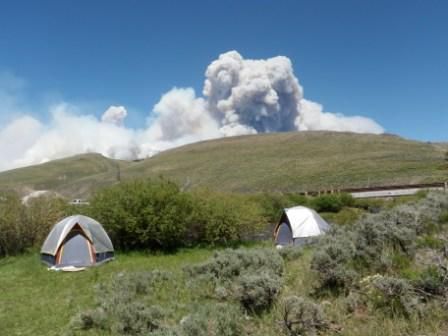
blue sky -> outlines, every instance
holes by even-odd
[[[125,105],[131,113],[125,122],[134,128],[143,123],[162,94],[174,87],[192,87],[201,94],[206,66],[224,52],[235,49],[246,58],[260,59],[280,55],[289,57],[307,98],[322,103],[327,111],[371,117],[388,131],[409,138],[432,141],[447,141],[448,109],[448,2],[435,0],[421,1],[330,1],[229,1],[135,1],[131,0],[17,1],[2,2],[0,12],[0,73],[23,79],[20,98],[33,108],[33,113],[43,121],[50,116],[44,108],[46,101],[58,98],[73,102],[99,116],[111,105]],[[8,120],[8,111],[0,103],[0,120]]]

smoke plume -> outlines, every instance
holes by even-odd
[[[9,77],[7,83],[0,77],[0,115],[17,116],[0,127],[0,171],[44,162],[81,153],[97,152],[109,157],[119,159],[133,159],[149,157],[160,151],[197,141],[229,136],[273,132],[319,130],[346,131],[362,133],[383,133],[383,128],[370,118],[324,112],[321,104],[304,99],[303,89],[294,73],[291,61],[286,57],[280,56],[262,60],[245,59],[235,50],[221,55],[206,68],[203,97],[197,97],[193,88],[175,88],[164,94],[149,114],[147,126],[140,129],[126,128],[125,123],[128,112],[124,106],[110,106],[99,119],[92,115],[84,115],[79,108],[64,101],[47,108],[51,120],[45,124],[26,111],[20,101],[23,88],[21,79]]]

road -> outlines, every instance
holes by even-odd
[[[353,192],[349,193],[355,198],[375,198],[390,197],[394,197],[410,195],[416,194],[419,190],[437,190],[446,191],[445,187],[423,187],[419,188],[394,189],[383,190],[365,191]]]

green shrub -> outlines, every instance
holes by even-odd
[[[440,216],[448,207],[448,196],[440,193],[428,193],[427,197],[410,204],[402,204],[390,209],[386,209],[378,213],[366,214],[353,226],[334,229],[321,239],[319,247],[314,254],[311,263],[311,267],[316,273],[318,280],[318,290],[327,289],[335,291],[350,289],[359,274],[368,274],[374,272],[394,273],[407,269],[414,257],[417,245],[418,237],[431,236],[435,226],[439,225]]]
[[[231,280],[243,274],[248,274],[257,273],[263,270],[278,276],[282,276],[284,264],[282,259],[276,250],[270,248],[248,249],[241,248],[236,250],[230,249],[215,252],[212,258],[201,264],[186,267],[185,270],[189,275],[194,277],[201,276],[220,282]]]
[[[317,198],[312,199],[311,204],[312,207],[318,212],[339,212],[342,208],[344,206],[343,201],[339,195],[333,194],[327,194],[329,195],[324,195],[316,197]]]
[[[366,301],[365,296],[359,295],[361,294],[357,291],[350,291],[350,293],[345,297],[343,301],[346,309],[348,313],[353,313],[362,308],[366,306],[367,302]]]
[[[104,332],[112,333],[112,335],[140,335],[149,333],[160,329],[162,325],[161,322],[165,316],[163,310],[156,306],[147,306],[140,302],[129,302],[125,304],[119,304],[114,308],[113,313],[100,307],[95,309],[82,312],[73,318],[69,325],[69,329],[72,333],[77,330],[100,330]]]
[[[218,303],[216,304],[208,304],[191,307],[193,312],[182,319],[180,324],[181,328],[180,335],[185,336],[239,336],[243,334],[243,325],[242,314],[237,306],[223,303]]]
[[[420,274],[419,278],[414,281],[414,286],[428,297],[437,296],[443,297],[448,295],[448,265],[438,264],[440,265],[434,265],[426,269]]]
[[[420,237],[417,241],[418,248],[419,247],[425,247],[433,249],[440,249],[444,247],[444,240],[438,238],[433,235],[429,234]]]
[[[65,201],[57,198],[43,196],[29,200],[27,205],[23,204],[17,194],[11,193],[0,196],[0,256],[17,254],[25,251],[26,249],[40,247],[48,234],[52,226],[59,220],[64,217],[65,211]]]
[[[332,291],[347,290],[356,278],[358,273],[349,267],[349,264],[355,256],[355,248],[353,238],[349,233],[342,229],[336,230],[335,229],[320,240],[319,248],[315,252],[311,261],[311,269],[316,273],[318,281],[317,289],[328,289]]]
[[[362,210],[355,208],[343,208],[337,213],[325,213],[321,214],[322,216],[327,222],[340,225],[350,225],[355,224],[360,217],[363,212]]]
[[[353,207],[365,210],[371,213],[377,213],[382,210],[385,206],[385,202],[387,202],[383,199],[355,199],[354,202]]]
[[[140,248],[163,249],[171,249],[183,245],[185,236],[192,213],[192,201],[188,194],[182,193],[177,185],[166,180],[155,180],[135,181],[119,184],[99,192],[92,198],[89,212],[92,216],[102,223],[117,248],[126,249]]]
[[[250,201],[248,197],[239,195],[214,193],[202,190],[191,193],[182,192],[175,183],[162,179],[121,183],[97,193],[93,198],[87,212],[100,221],[108,232],[117,248],[126,249],[137,249],[144,248],[169,250],[182,246],[200,243],[230,245],[245,239],[252,238],[262,227],[266,226],[261,210],[257,203]]]
[[[303,255],[303,248],[298,246],[287,246],[277,250],[281,257],[286,261],[290,261],[295,260],[299,258]]]
[[[445,210],[440,214],[439,221],[442,224],[447,224],[448,222],[448,210]]]
[[[149,336],[183,336],[174,328],[160,328],[162,329],[158,329],[147,334]]]
[[[76,330],[78,329],[81,330],[97,329],[104,330],[107,328],[107,316],[103,309],[97,308],[98,309],[88,310],[80,313],[73,318],[70,324],[70,328]]]
[[[163,310],[159,307],[146,305],[140,302],[131,302],[125,305],[118,305],[114,310],[114,318],[112,321],[110,330],[115,334],[120,335],[140,335],[148,333],[152,331],[157,330],[161,327],[163,319],[165,315]]]
[[[198,281],[203,295],[220,299],[221,300],[237,300],[249,313],[259,313],[270,308],[280,290],[281,283],[280,278],[283,272],[284,262],[275,249],[239,249],[235,250],[227,249],[223,251],[216,252],[212,258],[202,264],[185,267],[185,271],[192,280],[193,284]]]
[[[62,198],[43,196],[39,196],[41,197],[33,198],[27,202],[26,209],[26,219],[28,223],[29,233],[32,237],[31,242],[32,246],[36,247],[40,247],[43,243],[51,229],[55,224],[66,216],[68,207],[66,201]]]
[[[317,334],[318,332],[326,329],[328,325],[324,312],[320,305],[302,297],[292,296],[288,296],[282,303],[282,323],[285,333],[292,336],[313,335]]]
[[[374,271],[379,271],[384,269],[384,259],[389,248],[397,253],[401,253],[411,258],[415,251],[416,231],[412,224],[408,222],[403,223],[399,222],[400,214],[394,210],[383,213],[367,216],[358,222],[354,230],[354,238],[356,253],[355,258],[361,265]]]
[[[278,276],[268,273],[263,273],[259,274],[252,274],[244,275],[238,278],[235,293],[236,298],[248,312],[257,314],[270,309],[280,290],[281,286],[281,282]]]
[[[263,216],[268,223],[276,223],[279,219],[281,215],[284,208],[292,207],[297,205],[308,206],[310,201],[308,197],[298,194],[269,193],[265,193],[251,197],[261,207]]]
[[[419,298],[416,294],[410,282],[404,279],[384,276],[378,274],[376,275],[367,277],[361,280],[360,284],[362,289],[373,309],[378,309],[389,315],[395,316],[399,315],[409,317],[418,313],[419,313]]]
[[[339,197],[343,207],[352,207],[355,205],[356,201],[356,199],[349,193],[341,193],[337,195],[339,196]]]
[[[258,204],[252,201],[245,196],[233,194],[214,193],[202,190],[193,193],[192,198],[193,204],[191,220],[189,227],[189,233],[194,241],[216,244],[223,244],[227,245],[247,239],[253,238],[266,224],[263,218],[261,209]]]
[[[16,254],[24,251],[26,248],[31,247],[33,240],[33,236],[28,231],[26,216],[26,210],[17,194],[10,194],[2,195],[0,199],[0,257]]]
[[[121,272],[114,275],[109,282],[99,284],[96,289],[96,293],[97,303],[107,311],[112,311],[117,304],[134,302],[137,298],[149,295],[155,290],[157,290],[171,279],[171,273],[154,270],[150,272]]]
[[[171,274],[155,270],[150,272],[119,273],[113,276],[108,282],[99,284],[96,289],[96,308],[82,312],[73,319],[69,326],[70,330],[75,331],[79,329],[84,330],[91,329],[96,330],[100,330],[113,335],[140,335],[163,329],[163,323],[168,313],[162,307],[158,306],[157,301],[154,296],[170,279]]]

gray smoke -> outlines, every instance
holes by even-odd
[[[221,130],[224,135],[234,135],[240,133],[237,129],[249,133],[279,132],[295,130],[294,122],[299,112],[299,105],[303,90],[294,74],[290,60],[281,56],[263,60],[246,60],[235,50],[221,55],[209,65],[206,71],[206,78],[203,93],[207,100],[207,106],[210,112],[219,122],[221,126]]]
[[[203,97],[197,97],[193,88],[174,88],[163,95],[148,117],[149,121],[145,128],[135,129],[125,127],[125,119],[128,113],[124,106],[111,106],[103,114],[100,120],[92,115],[84,115],[78,107],[64,101],[47,107],[51,118],[46,125],[34,117],[22,106],[29,106],[21,100],[24,81],[13,76],[0,77],[0,113],[17,116],[0,127],[0,170],[4,170],[34,164],[81,153],[97,152],[109,157],[119,159],[132,159],[148,157],[163,150],[202,140],[237,135],[273,132],[316,130],[346,131],[364,133],[383,133],[383,128],[370,118],[324,112],[320,104],[304,99],[303,89],[293,71],[291,61],[286,57],[280,56],[262,60],[245,59],[235,50],[221,55],[206,68]]]
[[[123,126],[124,122],[124,118],[125,119],[127,115],[127,111],[124,106],[110,106],[103,114],[101,118],[101,122],[109,123],[113,124],[117,126]]]

